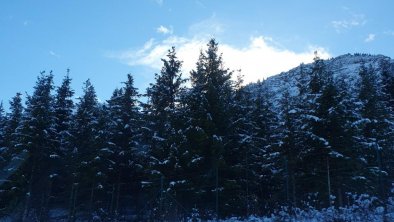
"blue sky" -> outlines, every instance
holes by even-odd
[[[370,0],[358,1],[317,1],[301,0],[295,1],[243,0],[149,0],[142,1],[122,0],[113,1],[95,0],[78,1],[74,0],[46,1],[42,0],[32,1],[5,0],[0,3],[0,98],[7,105],[10,98],[17,92],[31,92],[40,71],[53,71],[55,75],[55,85],[59,83],[69,67],[77,97],[81,92],[82,82],[90,78],[101,101],[109,99],[113,90],[125,80],[127,73],[133,73],[137,86],[142,94],[149,83],[153,81],[154,72],[159,72],[161,64],[160,59],[172,45],[177,46],[179,59],[184,60],[184,70],[185,77],[193,67],[199,52],[204,46],[209,38],[214,37],[219,41],[226,65],[232,69],[241,69],[247,83],[290,69],[302,62],[312,61],[314,51],[318,50],[320,56],[326,58],[348,53],[363,52],[394,57],[394,18],[393,14],[394,2],[389,0],[375,1]]]

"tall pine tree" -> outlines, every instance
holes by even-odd
[[[73,98],[74,92],[71,88],[71,79],[69,75],[69,69],[59,88],[57,86],[56,94],[54,98],[54,128],[56,133],[55,148],[51,155],[58,158],[53,158],[53,179],[52,194],[57,200],[61,199],[65,200],[69,195],[68,191],[72,185],[69,182],[72,178],[70,170],[71,169],[70,160],[73,147],[72,146],[72,118],[74,106]],[[65,205],[65,201],[60,201],[64,207]]]
[[[138,204],[138,194],[140,193],[141,167],[141,152],[140,147],[141,141],[141,116],[139,112],[138,99],[140,95],[134,85],[134,80],[131,74],[127,74],[127,80],[121,89],[116,89],[108,103],[108,128],[109,138],[107,142],[108,147],[100,150],[107,159],[110,164],[108,167],[108,183],[111,189],[111,200],[109,209],[109,213],[117,216],[120,214],[121,208],[125,203],[120,202],[120,197],[130,193],[133,201]]]
[[[53,108],[53,97],[51,93],[53,89],[53,77],[52,72],[47,75],[43,71],[38,78],[34,90],[33,95],[27,98],[25,114],[22,121],[23,143],[24,148],[28,150],[29,155],[27,161],[30,163],[25,165],[25,171],[28,185],[26,197],[25,210],[23,216],[23,220],[28,220],[28,218],[37,218],[37,220],[46,220],[48,216],[48,204],[50,200],[53,171],[53,159],[57,159],[59,156],[53,155],[55,147],[54,140],[55,138]]]
[[[185,175],[189,161],[187,153],[185,153],[184,137],[182,131],[184,120],[183,110],[180,106],[180,98],[185,89],[184,84],[186,80],[182,78],[181,68],[183,63],[177,59],[175,48],[168,50],[167,59],[162,59],[163,65],[160,73],[155,75],[155,83],[151,84],[147,90],[148,102],[144,110],[148,113],[147,118],[147,125],[150,129],[152,141],[150,143],[148,154],[151,179],[156,180],[162,180],[162,184],[166,189],[166,194],[169,198],[173,198],[183,203],[187,201],[187,191],[186,187],[189,182]],[[176,213],[179,207],[172,199],[164,210],[160,205],[157,209],[157,215],[161,217],[165,214],[171,214],[172,220],[181,219],[175,214],[185,214],[185,212]]]
[[[233,201],[235,193],[230,188],[237,185],[236,182],[231,176],[231,169],[227,167],[227,161],[232,157],[225,154],[230,154],[231,147],[228,146],[231,122],[230,113],[233,90],[233,83],[231,79],[232,73],[228,69],[224,68],[222,57],[218,51],[218,43],[212,38],[208,44],[208,48],[205,53],[201,52],[196,69],[191,72],[191,79],[192,87],[186,101],[189,119],[187,123],[188,127],[186,133],[189,143],[189,151],[192,156],[192,160],[190,165],[194,170],[190,172],[192,175],[193,189],[190,203],[195,205],[207,214],[215,215],[218,217],[223,216],[229,213],[232,207],[226,203]]]
[[[73,143],[74,147],[72,153],[72,161],[70,165],[73,166],[72,172],[74,177],[72,181],[73,187],[71,195],[70,212],[70,218],[74,218],[76,211],[80,210],[91,214],[96,211],[95,198],[96,192],[101,190],[103,185],[99,183],[102,181],[101,175],[103,176],[98,167],[100,162],[99,152],[100,146],[98,138],[100,109],[94,87],[88,79],[84,84],[83,89],[83,94],[76,105],[77,109],[74,117],[72,130],[74,137]],[[87,218],[91,218],[89,214]]]

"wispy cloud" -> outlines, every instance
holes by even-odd
[[[195,2],[197,6],[198,6],[202,8],[206,8],[206,6],[202,1],[198,0],[195,1]]]
[[[339,33],[344,30],[350,29],[356,27],[365,25],[367,21],[366,18],[365,14],[355,13],[349,10],[351,9],[345,7],[343,10],[347,11],[348,15],[348,18],[340,20],[337,20],[331,21],[331,24],[335,30]]]
[[[223,54],[223,59],[226,67],[235,70],[241,69],[244,76],[245,83],[253,82],[290,69],[302,63],[308,63],[313,61],[314,55],[314,51],[318,51],[320,57],[325,58],[331,57],[327,50],[321,47],[313,46],[308,47],[304,52],[297,52],[279,47],[275,44],[271,38],[260,36],[250,38],[246,47],[239,47],[225,43],[220,43],[219,49]],[[171,36],[164,40],[156,42],[154,39],[150,39],[140,49],[132,50],[128,50],[118,53],[113,53],[109,56],[117,59],[131,66],[147,66],[159,70],[162,65],[161,58],[164,58],[169,48],[175,46],[177,50],[177,54],[179,59],[183,60],[183,73],[187,76],[191,70],[195,68],[195,64],[198,58],[200,50],[204,50],[208,41],[207,38],[194,37],[190,38]]]
[[[369,34],[368,35],[365,39],[364,42],[366,42],[366,43],[374,41],[376,36],[376,35],[371,33]]]
[[[210,17],[211,18],[205,19],[194,24],[189,27],[189,34],[196,37],[203,38],[209,37],[218,36],[224,33],[226,26],[217,19],[215,13]]]
[[[383,34],[391,36],[394,36],[394,31],[390,30],[386,31],[384,31]]]
[[[162,25],[161,25],[155,30],[159,33],[164,34],[172,34],[173,32],[173,31],[172,27],[168,28]]]
[[[50,55],[54,57],[59,58],[60,56],[60,55],[51,50],[49,51],[49,55]]]
[[[162,6],[164,4],[164,0],[155,0],[156,3],[160,6]]]

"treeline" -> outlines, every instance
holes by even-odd
[[[107,221],[182,220],[186,218],[208,218],[236,216],[267,215],[282,206],[303,208],[306,204],[319,208],[352,204],[351,195],[364,194],[376,196],[383,205],[387,201],[394,175],[393,119],[394,99],[394,77],[388,61],[384,61],[377,67],[361,65],[357,85],[352,85],[343,77],[334,78],[335,74],[327,68],[323,60],[316,58],[311,66],[300,65],[296,94],[287,89],[275,102],[266,82],[259,82],[253,87],[243,85],[241,75],[234,81],[233,72],[224,67],[217,43],[213,38],[201,53],[189,80],[183,78],[181,72],[182,62],[178,59],[174,48],[169,50],[160,73],[156,74],[155,81],[146,91],[147,102],[141,102],[141,95],[134,86],[133,77],[129,75],[121,88],[115,89],[111,98],[103,103],[98,102],[93,85],[88,80],[84,83],[83,95],[74,102],[74,93],[68,71],[60,87],[53,86],[53,74],[40,73],[32,95],[27,96],[25,106],[20,93],[11,99],[9,111],[0,110],[0,217],[8,215],[18,221],[47,221],[54,218],[72,221],[78,220]],[[186,87],[186,81],[190,82],[191,87]]]

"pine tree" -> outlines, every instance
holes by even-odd
[[[6,148],[5,139],[5,133],[6,117],[4,112],[3,103],[4,102],[0,102],[0,170],[3,170],[7,161],[6,154],[8,149]]]
[[[280,101],[281,112],[279,114],[279,119],[280,119],[278,128],[279,134],[279,142],[278,147],[283,163],[281,170],[284,179],[282,183],[283,183],[284,196],[283,201],[287,205],[296,207],[299,194],[298,179],[300,175],[299,169],[298,167],[301,161],[300,156],[301,151],[300,140],[302,130],[300,130],[300,109],[297,108],[297,98],[289,92],[289,88],[291,87],[289,75],[285,77],[286,88]],[[302,97],[303,93],[300,89],[298,97]],[[281,159],[277,160],[281,163]],[[305,76],[301,76],[303,79]]]
[[[257,175],[255,179],[260,183],[258,188],[259,194],[258,196],[260,200],[270,200],[269,206],[279,205],[278,195],[272,195],[274,194],[279,194],[281,190],[278,190],[280,186],[276,185],[282,182],[278,180],[280,175],[278,174],[280,171],[281,162],[279,154],[279,146],[278,123],[277,125],[278,120],[277,115],[274,110],[270,99],[272,95],[269,91],[265,82],[262,82],[260,86],[254,101],[254,106],[252,112],[253,131],[252,160],[253,161],[252,165]],[[267,208],[263,210],[268,210]]]
[[[72,204],[70,204],[70,217],[74,218],[76,210],[75,206],[85,212],[93,213],[96,209],[94,204],[96,192],[100,191],[104,187],[100,182],[104,179],[100,176],[103,176],[98,167],[101,161],[99,156],[100,140],[98,141],[100,108],[94,88],[89,79],[84,83],[83,94],[76,106],[77,108],[73,121],[73,130],[74,140],[73,142],[74,148],[72,152],[72,162],[70,165],[74,167],[72,171],[74,175],[73,183],[74,187],[71,200]]]
[[[55,106],[54,110],[55,114],[55,125],[56,131],[58,135],[57,138],[59,149],[63,154],[70,152],[70,144],[72,117],[74,106],[73,98],[74,92],[71,88],[71,79],[69,76],[69,70],[67,70],[67,74],[64,78],[61,86],[57,88],[57,93],[55,97]]]
[[[302,159],[302,166],[300,184],[303,189],[302,193],[307,194],[300,199],[317,194],[318,203],[317,207],[327,206],[331,204],[331,178],[329,174],[330,163],[329,158],[329,154],[332,150],[331,137],[330,132],[337,126],[335,122],[330,122],[329,117],[336,103],[336,90],[332,78],[333,74],[327,70],[325,63],[320,58],[316,57],[311,69],[309,80],[305,75],[301,77],[303,82],[299,86],[299,108],[294,111],[299,114],[299,119],[300,127],[297,131],[302,133],[297,136],[300,140],[296,142],[301,145],[299,154]],[[308,186],[303,185],[306,181]],[[323,185],[322,181],[325,181],[325,186]]]
[[[141,123],[138,102],[139,95],[134,85],[134,81],[132,75],[128,74],[126,83],[124,81],[124,87],[115,90],[111,98],[108,102],[108,129],[109,133],[108,148],[101,149],[102,155],[106,155],[110,163],[109,168],[109,172],[108,183],[112,188],[109,214],[118,215],[120,210],[120,196],[126,193],[130,193],[136,202],[138,196],[141,173],[141,159],[139,147],[140,143],[140,133]]]
[[[10,109],[11,113],[8,114],[7,123],[6,121],[5,127],[4,134],[5,132],[4,138],[6,146],[8,149],[12,149],[11,153],[16,153],[22,150],[15,150],[16,148],[20,146],[16,146],[20,143],[20,138],[17,130],[21,123],[24,108],[23,107],[22,102],[21,93],[17,93],[15,97],[14,96],[10,102]]]
[[[392,120],[390,117],[389,101],[383,99],[386,97],[382,91],[382,84],[378,77],[377,72],[371,67],[373,66],[366,67],[362,65],[359,72],[360,78],[360,89],[358,97],[362,105],[360,112],[361,118],[358,122],[360,126],[360,132],[359,140],[360,144],[363,148],[364,159],[367,165],[368,182],[366,181],[369,186],[374,187],[373,192],[379,196],[383,201],[388,189],[386,177],[387,173],[382,158],[386,152],[390,153],[390,149],[393,143],[392,126]]]
[[[1,179],[4,180],[0,183],[0,187],[4,191],[0,193],[0,206],[2,213],[7,213],[13,210],[20,203],[20,199],[25,193],[25,185],[26,179],[20,169],[21,166],[24,162],[26,155],[21,145],[20,147],[21,139],[20,128],[24,107],[23,109],[21,94],[17,93],[10,101],[10,113],[8,113],[4,127],[4,143],[2,149],[2,153],[1,157],[5,159],[1,167]]]
[[[5,170],[7,163],[8,165],[9,159],[8,155],[9,150],[6,146],[5,139],[5,130],[6,122],[7,120],[5,115],[3,106],[3,102],[0,102],[0,180],[4,180],[7,178],[3,178],[4,173],[5,175],[6,169]],[[0,186],[1,188],[1,184],[5,182],[0,182]]]
[[[385,100],[387,100],[391,110],[394,110],[394,74],[391,68],[391,63],[390,65],[389,60],[385,59],[379,64],[380,68],[381,78],[381,82],[383,87],[382,92],[384,94]]]
[[[28,185],[26,199],[25,209],[22,220],[26,220],[30,217],[38,218],[38,220],[46,220],[48,216],[48,205],[50,200],[52,180],[53,159],[58,157],[53,155],[55,147],[54,146],[55,133],[53,127],[54,123],[53,106],[53,97],[51,93],[53,89],[53,77],[52,72],[47,76],[43,71],[38,78],[34,90],[33,95],[28,97],[26,110],[22,121],[23,145],[29,153],[26,166],[24,170],[28,179]]]
[[[356,95],[352,95],[348,90],[351,86],[343,78],[339,78],[335,84],[336,91],[337,91],[335,99],[336,103],[334,103],[329,113],[329,124],[333,125],[329,130],[336,130],[335,132],[331,132],[330,144],[332,145],[333,150],[329,153],[330,163],[330,175],[332,183],[332,195],[336,196],[336,202],[338,206],[345,206],[344,198],[347,193],[357,193],[362,192],[367,189],[360,180],[363,178],[363,170],[365,166],[360,157],[361,153],[360,148],[356,140],[356,130],[354,126],[357,121],[358,116],[357,111]]]
[[[386,178],[382,181],[385,192],[390,189],[389,185],[390,178],[394,178],[394,161],[390,161],[394,159],[394,140],[393,142],[394,125],[394,71],[390,63],[388,58],[381,62],[380,66],[381,80],[380,80],[382,87],[382,94],[383,98],[382,98],[389,107],[387,107],[389,112],[386,118],[388,125],[389,132],[387,135],[389,138],[385,145],[385,149],[382,155],[382,167],[388,174]],[[382,197],[385,199],[387,197]]]
[[[284,142],[281,150],[282,154],[285,154],[283,158],[283,172],[285,176],[286,196],[286,200],[288,199],[290,191],[290,181],[291,184],[293,204],[298,205],[301,201],[313,196],[316,188],[309,183],[309,180],[316,181],[312,179],[314,175],[311,164],[315,163],[312,153],[314,149],[312,135],[312,124],[315,119],[314,116],[314,112],[316,109],[315,102],[319,95],[321,80],[320,75],[323,70],[324,63],[318,59],[315,59],[315,62],[312,66],[311,70],[302,64],[299,67],[299,77],[296,81],[297,93],[294,98],[294,105],[286,106],[283,102],[282,112],[288,112],[283,114],[281,118],[290,118],[291,123],[287,123],[289,130],[293,131],[291,135],[288,135],[288,132],[282,136],[281,142]],[[289,178],[289,172],[293,170],[294,178]],[[294,141],[285,141],[287,135],[292,137],[288,139],[294,139]],[[287,147],[289,142],[294,143],[292,148]],[[283,119],[284,123],[289,120]],[[294,128],[289,124],[294,124]]]
[[[191,79],[192,87],[185,102],[189,113],[188,127],[185,132],[188,139],[189,151],[192,156],[192,160],[189,166],[193,167],[193,187],[191,201],[208,214],[219,216],[229,213],[231,207],[227,208],[226,201],[231,201],[235,193],[231,191],[230,187],[235,185],[233,178],[226,178],[227,175],[231,175],[230,169],[226,167],[226,161],[230,158],[225,152],[231,149],[228,145],[231,121],[230,116],[231,101],[233,92],[233,83],[231,80],[232,72],[224,68],[222,58],[218,53],[218,43],[212,38],[208,44],[208,48],[203,54],[201,51],[196,69],[191,72]],[[221,210],[226,210],[227,212],[220,213]],[[216,209],[214,212],[208,210]]]
[[[175,48],[168,50],[167,59],[162,59],[163,65],[160,73],[155,75],[155,83],[150,85],[147,90],[148,102],[145,107],[145,112],[147,112],[148,128],[150,129],[152,141],[149,143],[150,147],[148,154],[151,178],[153,180],[162,180],[162,186],[166,188],[166,195],[171,197],[182,203],[187,203],[187,190],[184,190],[189,182],[185,175],[188,162],[188,155],[185,155],[185,147],[183,143],[184,137],[181,129],[184,124],[184,119],[183,112],[180,106],[180,99],[181,95],[184,90],[184,84],[186,80],[182,78],[181,68],[183,63],[177,59]],[[178,207],[172,200],[168,205],[166,209],[161,209],[160,202],[157,211],[158,216],[162,217],[165,214],[174,213],[173,206]],[[176,215],[171,215],[175,220]],[[154,188],[159,190],[159,187]]]
[[[228,151],[226,163],[233,169],[233,173],[231,177],[236,178],[236,185],[232,191],[238,193],[238,198],[234,198],[234,202],[238,204],[229,203],[233,205],[233,213],[240,215],[249,215],[256,214],[260,209],[258,201],[259,197],[258,194],[260,183],[259,176],[260,171],[256,170],[254,162],[255,152],[253,152],[259,148],[254,146],[254,136],[255,125],[253,121],[254,101],[249,88],[243,85],[243,76],[239,73],[235,83],[231,106],[231,120],[230,139],[228,147],[232,148]]]
[[[69,164],[71,163],[72,141],[71,129],[72,125],[72,117],[74,106],[73,98],[74,92],[71,88],[71,79],[69,76],[69,69],[62,82],[61,86],[57,88],[54,100],[54,127],[56,134],[55,143],[55,148],[51,154],[54,158],[53,165],[53,177],[52,196],[53,196],[59,199],[67,199],[69,193],[67,192],[71,184],[69,182],[72,178]]]

